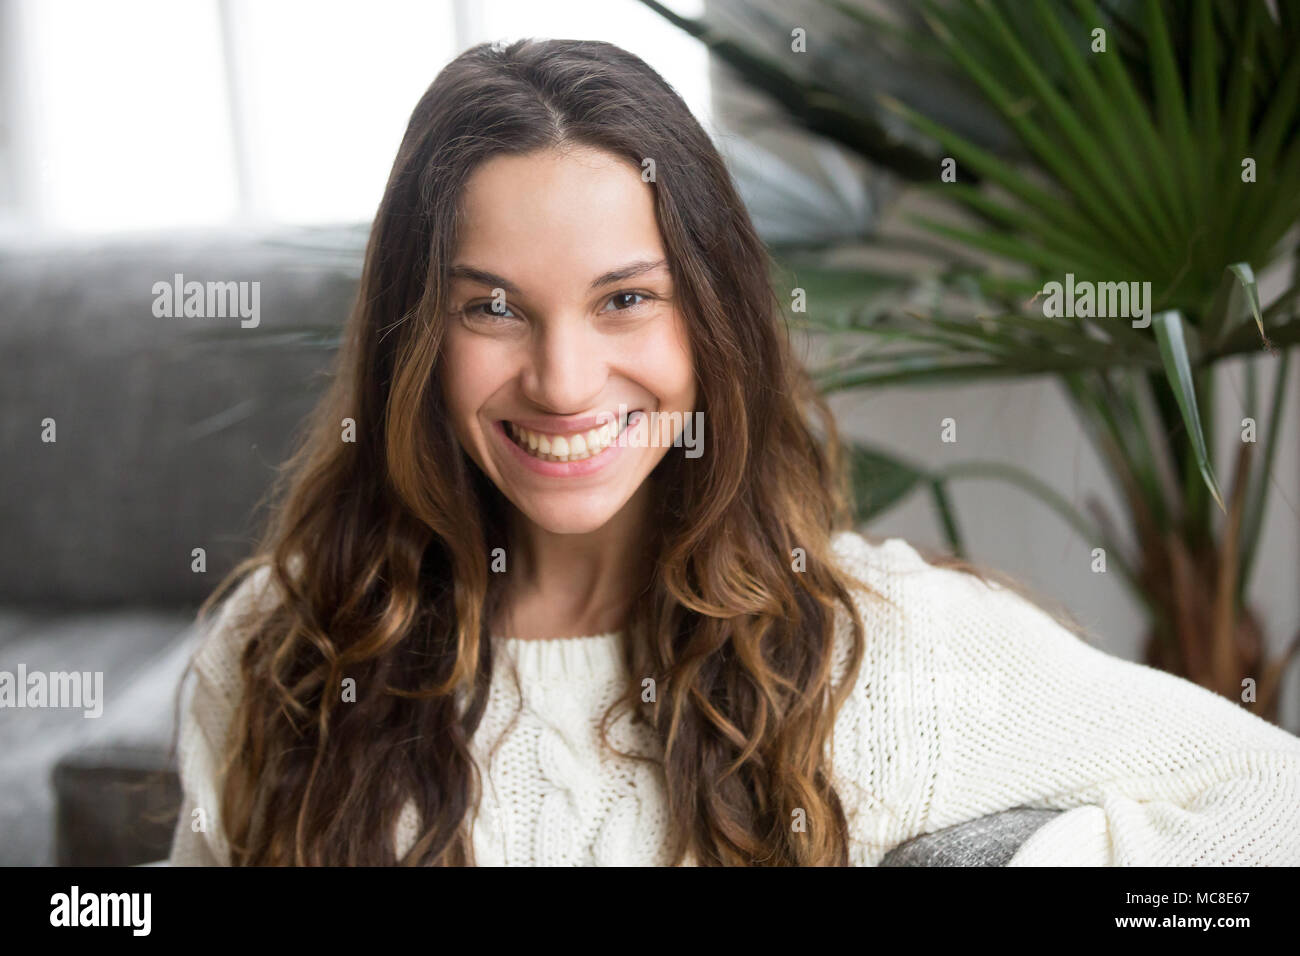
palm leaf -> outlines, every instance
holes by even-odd
[[[862,443],[853,443],[848,446],[851,479],[855,501],[855,516],[859,524],[864,524],[896,505],[924,482],[931,481],[927,471],[881,449]]]
[[[1152,320],[1169,384],[1175,397],[1195,453],[1197,466],[1205,483],[1221,510],[1226,511],[1217,481],[1214,476],[1197,406],[1190,361],[1185,342],[1182,316],[1177,311],[1165,311],[1156,315]]]

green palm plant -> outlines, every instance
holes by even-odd
[[[772,38],[788,46],[790,28],[802,24],[842,67],[861,43],[862,77],[842,69],[810,77],[808,59],[676,14],[653,0],[641,1],[704,42],[748,84],[772,97],[793,121],[936,195],[950,215],[915,219],[960,262],[936,265],[925,296],[904,296],[874,271],[832,265],[844,242],[779,250],[778,286],[803,289],[808,307],[790,320],[825,340],[833,358],[812,371],[823,392],[1051,374],[1059,382],[1119,491],[1131,536],[1094,500],[1085,515],[1036,477],[1010,464],[975,461],[930,471],[877,448],[858,447],[853,471],[864,522],[921,487],[930,489],[954,551],[965,550],[945,488],[953,479],[988,478],[1010,481],[1051,508],[1107,557],[1149,614],[1146,660],[1239,700],[1244,676],[1256,679],[1258,713],[1276,721],[1281,675],[1300,644],[1299,633],[1280,658],[1266,659],[1260,623],[1245,601],[1268,501],[1269,475],[1280,432],[1291,347],[1300,341],[1300,54],[1300,6],[1253,0],[1010,2],[1006,0],[856,4],[835,0],[784,6]],[[949,84],[956,77],[994,113],[1011,142],[991,147],[878,82],[885,39],[900,60],[923,64]],[[1070,274],[1076,282],[1150,282],[1150,327],[1122,318],[1047,314],[1039,293]],[[1214,458],[1215,367],[1233,357],[1247,357],[1245,407],[1262,432],[1239,442],[1225,499]],[[1289,266],[1293,283],[1265,307],[1254,276]],[[1264,408],[1258,402],[1257,365],[1275,365],[1274,387]],[[955,159],[956,181],[940,181],[943,157]]]

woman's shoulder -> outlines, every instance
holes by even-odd
[[[831,547],[838,569],[850,579],[850,587],[860,611],[891,614],[901,618],[914,602],[916,594],[943,580],[951,571],[933,564],[911,543],[901,537],[873,538],[858,531],[840,531],[832,536]]]
[[[841,569],[870,589],[901,601],[905,596],[909,602],[897,610],[912,618],[959,618],[975,614],[994,614],[1030,609],[1051,618],[1029,595],[1026,585],[995,569],[966,567],[964,562],[927,553],[902,538],[871,539],[859,532],[843,531],[832,537],[832,547]]]
[[[239,663],[242,652],[258,620],[271,612],[279,601],[270,563],[261,563],[248,570],[222,599],[196,621],[198,634],[193,666],[203,680],[222,696],[233,700],[239,691]]]
[[[853,608],[862,624],[865,643],[864,667],[858,671],[858,684],[869,682],[875,670],[906,668],[905,661],[916,653],[918,643],[908,635],[913,618],[910,612],[917,602],[917,584],[922,584],[932,568],[909,542],[901,538],[872,538],[858,531],[839,531],[831,537],[831,551],[838,570],[846,577]],[[849,608],[839,605],[836,610],[836,640],[834,680],[838,684],[846,672],[852,647],[853,626]]]
[[[912,544],[900,537],[876,538],[855,530],[841,530],[832,535],[831,548],[842,567],[855,573],[876,577],[889,576],[896,573],[913,573],[926,567],[931,567]]]
[[[1060,618],[1069,614],[1052,602],[1053,614],[1024,593],[1026,588],[1004,574],[987,568],[975,573],[960,566],[948,566],[938,557],[929,557],[903,538],[872,539],[858,532],[846,531],[834,535],[831,545],[841,569],[858,583],[851,590],[866,631],[869,655],[933,663],[936,657],[960,648],[978,656],[1000,646],[1028,642],[1063,654],[1087,646],[1073,621],[1068,627]],[[845,612],[842,632],[850,630]]]

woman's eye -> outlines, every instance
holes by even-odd
[[[606,311],[626,311],[644,304],[650,298],[643,294],[635,292],[618,292],[611,296],[609,300],[610,303],[622,303],[621,307],[617,307]],[[628,302],[627,299],[638,299],[643,301]]]
[[[499,306],[494,302],[490,301],[472,303],[464,306],[463,311],[468,318],[489,320],[498,319],[516,318],[515,314],[508,307],[503,304]]]

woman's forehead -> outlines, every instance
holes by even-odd
[[[478,167],[467,186],[455,262],[479,273],[501,277],[520,287],[564,281],[579,282],[584,289],[600,276],[638,262],[663,260],[664,251],[654,204],[653,189],[628,162],[610,154],[550,152],[497,156]]]

